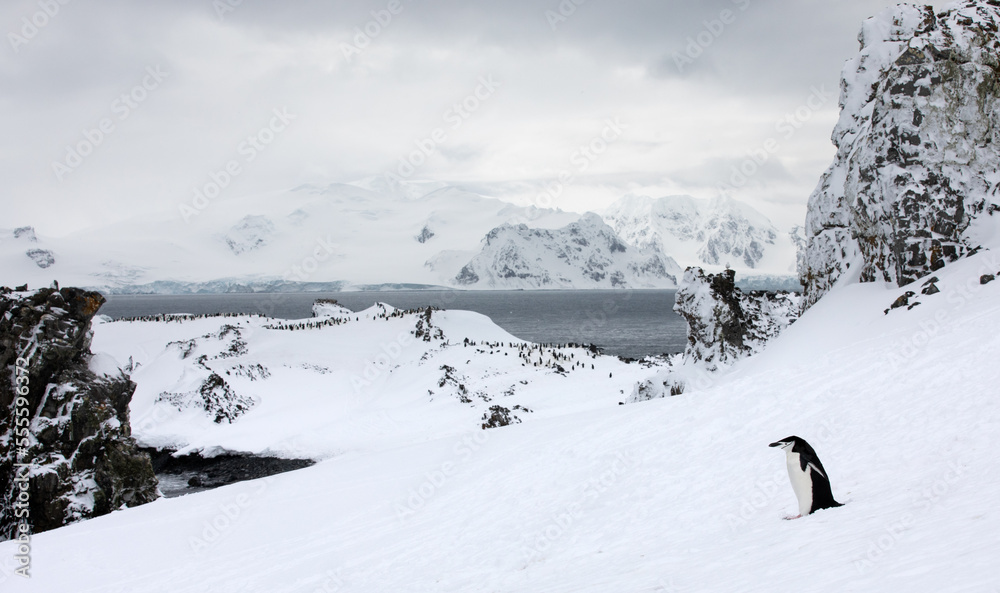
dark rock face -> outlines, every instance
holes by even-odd
[[[495,405],[490,407],[488,412],[484,413],[481,426],[483,430],[518,424],[522,422],[516,415],[512,413],[510,409],[499,405]]]
[[[38,249],[31,249],[26,251],[26,255],[39,267],[44,269],[49,267],[55,263],[55,258],[52,252],[48,250]]]
[[[152,460],[152,466],[157,475],[162,477],[161,488],[165,497],[170,497],[218,487],[242,481],[256,479],[311,466],[315,462],[307,459],[289,459],[228,454],[209,458],[204,458],[197,454],[191,454],[174,457],[174,451],[146,449]]]
[[[686,361],[704,363],[707,368],[712,370],[759,351],[766,342],[777,335],[797,318],[801,299],[795,293],[759,291],[742,292],[735,284],[735,272],[730,269],[718,274],[706,274],[699,268],[688,268],[685,272],[681,285],[676,294],[674,310],[684,317],[688,324],[688,343],[684,357]]]
[[[841,86],[841,117],[831,137],[839,152],[810,198],[806,226],[807,243],[798,270],[810,306],[853,264],[861,281],[887,281],[902,286],[965,255],[979,244],[974,220],[997,212],[997,171],[1000,160],[1000,44],[1000,4],[986,0],[968,0],[936,15],[931,6],[898,5],[865,22],[860,37],[861,51],[845,65]]]
[[[416,236],[416,240],[421,244],[425,243],[435,236],[435,234],[429,227],[425,225],[422,229],[419,235]]]
[[[200,408],[216,423],[232,423],[255,406],[257,402],[251,397],[237,393],[223,377],[212,370],[208,365],[209,355],[203,352],[195,360],[195,365],[206,374],[197,390],[186,392],[161,392],[156,401],[166,403],[179,410],[187,408]],[[211,359],[215,360],[235,357],[246,353],[247,344],[242,338],[242,329],[238,326],[230,324],[223,324],[218,332],[179,342],[173,342],[167,345],[177,348],[182,359],[195,355],[204,343],[212,343],[215,351]],[[243,375],[253,380],[270,376],[269,370],[261,364],[235,369],[238,375]]]
[[[136,385],[123,374],[116,377],[98,375],[87,368],[90,357],[90,322],[105,300],[100,294],[74,288],[44,289],[28,295],[13,294],[7,288],[0,291],[0,363],[4,380],[0,380],[0,425],[4,431],[0,439],[0,539],[12,538],[19,522],[27,521],[34,533],[110,512],[124,506],[135,506],[157,499],[157,484],[148,455],[139,452],[129,430],[128,406]],[[25,498],[19,485],[27,477],[27,516],[16,502]]]
[[[754,291],[744,292],[736,286],[735,271],[729,269],[717,274],[705,274],[701,268],[689,267],[685,272],[680,286],[675,296],[674,310],[687,320],[688,327],[688,345],[680,358],[671,360],[671,367],[636,385],[626,402],[631,403],[674,396],[696,389],[703,379],[710,384],[709,376],[719,369],[762,350],[766,343],[777,336],[797,319],[801,309],[802,297],[796,293],[780,291]]]
[[[14,239],[24,239],[31,242],[37,242],[37,238],[35,230],[32,226],[25,226],[14,229],[13,233]]]

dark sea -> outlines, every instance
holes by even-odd
[[[598,345],[608,354],[633,358],[682,351],[686,344],[686,322],[672,310],[675,290],[581,290],[559,291],[402,291],[307,293],[249,293],[178,295],[111,295],[99,313],[116,318],[172,313],[206,314],[215,313],[255,313],[283,319],[309,319],[313,302],[320,298],[334,299],[351,310],[360,311],[380,301],[401,309],[434,306],[444,309],[470,310],[482,313],[513,335],[532,342],[555,343],[577,342]]]

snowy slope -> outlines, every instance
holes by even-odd
[[[676,287],[681,268],[672,258],[662,255],[654,248],[637,248],[626,245],[598,215],[588,212],[578,221],[559,229],[550,230],[529,228],[525,225],[505,225],[492,230],[483,240],[481,251],[461,269],[454,280],[460,285],[473,288],[510,289],[567,288],[631,288]]]
[[[528,223],[540,227],[560,227],[579,218],[577,214],[517,206],[449,186],[413,182],[392,191],[365,179],[357,185],[302,186],[289,191],[209,201],[201,211],[193,208],[185,220],[177,208],[153,217],[89,229],[67,237],[49,237],[35,228],[16,237],[13,229],[0,229],[0,285],[48,286],[54,279],[65,285],[117,288],[160,281],[197,284],[225,280],[212,290],[226,290],[225,284],[265,283],[282,279],[295,282],[393,283],[444,284],[473,256],[480,240],[490,230],[504,223]]]
[[[701,266],[714,272],[728,265],[742,276],[760,274],[788,275],[794,272],[794,248],[788,234],[779,232],[766,217],[748,205],[730,198],[699,199],[688,196],[668,196],[655,199],[647,196],[628,195],[620,199],[601,213],[602,217],[629,244],[642,248],[654,248],[687,266]]]
[[[1000,272],[1000,257],[986,250],[936,272],[939,294],[913,296],[922,305],[882,312],[906,290],[876,283],[850,284],[847,277],[761,353],[677,397],[621,406],[609,404],[488,431],[443,430],[435,424],[412,442],[337,455],[307,469],[150,504],[33,537],[31,580],[9,576],[3,591],[340,591],[668,591],[831,591],[995,592],[1000,585],[997,569],[1000,483],[1000,401],[996,396],[1000,281],[980,284],[982,274]],[[796,509],[782,455],[766,445],[791,433],[806,438],[818,450],[843,507],[784,522]],[[338,439],[336,424],[321,432],[301,413],[274,423],[305,422],[303,437]],[[574,388],[589,402],[607,398],[607,385]],[[0,560],[10,567],[15,543],[0,543]],[[553,386],[551,398],[566,397]]]
[[[576,410],[617,405],[631,389],[632,384],[650,372],[651,364],[626,364],[615,357],[601,356],[582,347],[539,347],[512,336],[481,314],[465,311],[434,311],[428,321],[425,313],[405,312],[380,304],[357,314],[334,305],[316,306],[316,319],[289,322],[256,316],[214,317],[187,320],[175,317],[170,323],[150,321],[97,321],[92,349],[124,366],[136,366],[130,377],[138,384],[130,406],[134,434],[141,445],[211,454],[228,451],[319,459],[356,451],[479,429],[494,406],[501,406],[519,423]]]

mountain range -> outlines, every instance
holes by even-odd
[[[31,224],[0,230],[0,284],[42,286],[58,282],[94,288],[106,293],[166,293],[324,290],[413,287],[457,287],[471,289],[604,288],[672,288],[684,266],[697,265],[712,270],[730,266],[746,276],[792,278],[794,261],[791,239],[750,206],[731,199],[700,200],[687,196],[658,198],[626,196],[602,212],[584,214],[512,204],[439,182],[386,182],[377,176],[349,184],[305,185],[286,191],[209,202],[201,211],[189,208],[82,230],[63,237],[48,237]]]

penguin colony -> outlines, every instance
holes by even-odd
[[[522,366],[549,368],[562,375],[574,370],[595,369],[594,362],[585,363],[585,359],[596,360],[601,354],[600,348],[593,344],[569,343],[549,343],[479,342],[466,338],[463,342],[463,347],[474,347],[478,353],[509,356],[512,351],[521,359]],[[213,318],[267,318],[259,314],[227,313],[208,314],[164,314],[118,318],[115,322],[182,322]],[[308,321],[286,322],[282,321],[264,325],[265,330],[294,331],[311,330],[343,325],[353,321],[360,321],[360,316],[348,317],[332,317]],[[429,325],[432,312],[441,310],[435,307],[389,310],[381,303],[375,304],[381,311],[369,319],[390,321],[416,315],[421,318]],[[636,362],[636,360],[618,357],[625,362]],[[443,339],[443,335],[436,335],[437,339]]]

